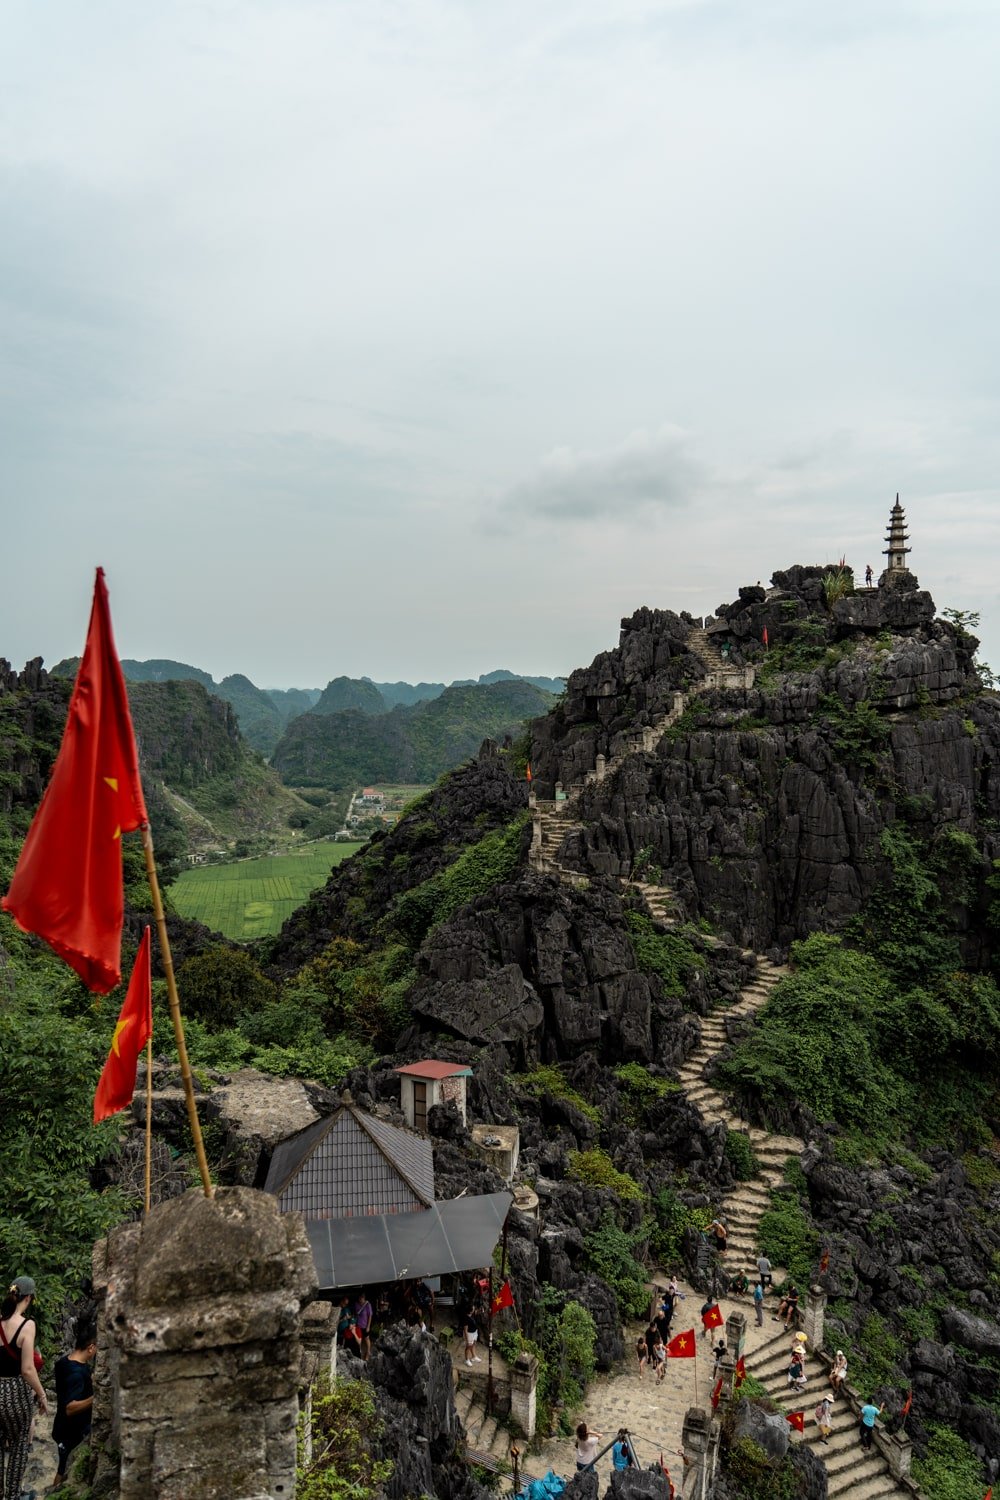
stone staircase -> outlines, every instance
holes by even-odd
[[[754,1352],[751,1374],[764,1385],[769,1396],[787,1412],[802,1410],[805,1415],[805,1438],[798,1438],[792,1432],[792,1441],[807,1443],[821,1459],[827,1471],[829,1500],[847,1497],[851,1500],[897,1500],[910,1493],[894,1480],[883,1457],[876,1447],[864,1451],[860,1444],[858,1418],[844,1394],[834,1397],[832,1416],[832,1432],[827,1444],[823,1444],[813,1413],[822,1396],[830,1391],[825,1365],[808,1353],[804,1367],[808,1382],[803,1392],[793,1392],[787,1382],[787,1371],[790,1360],[791,1336],[781,1324],[774,1335]]]
[[[509,1463],[509,1453],[512,1436],[507,1427],[500,1425],[495,1417],[488,1415],[480,1402],[476,1391],[471,1383],[460,1382],[455,1394],[456,1409],[465,1430],[467,1454],[474,1462],[480,1455],[500,1464]]]

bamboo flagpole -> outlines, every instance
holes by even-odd
[[[213,1190],[194,1095],[192,1076],[186,1048],[183,1025],[162,900],[156,870],[151,830],[147,821],[141,828],[147,874],[154,910],[168,992],[168,996],[185,1094],[189,1123],[205,1196],[212,1198]]]
[[[152,1129],[152,1037],[150,1034],[146,1050],[146,1103],[145,1148],[144,1197],[144,1212],[148,1215],[151,1205],[151,1151]]]

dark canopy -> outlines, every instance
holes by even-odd
[[[513,1196],[507,1191],[492,1194],[460,1197],[413,1212],[304,1221],[321,1290],[473,1270],[489,1265]]]

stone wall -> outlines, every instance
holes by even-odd
[[[274,1197],[243,1188],[219,1189],[211,1200],[196,1190],[156,1207],[141,1224],[123,1225],[95,1247],[94,1282],[99,1305],[102,1364],[107,1374],[96,1392],[93,1445],[100,1453],[93,1493],[137,1500],[281,1500],[295,1491],[295,1438],[302,1359],[300,1328],[302,1306],[315,1295],[315,1272],[301,1220],[279,1214]],[[121,1455],[118,1474],[112,1457]]]

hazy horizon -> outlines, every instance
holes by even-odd
[[[823,9],[781,0],[554,1],[550,6],[375,0],[182,0],[170,7],[8,1],[0,66],[0,529],[6,564],[0,602],[0,651],[17,665],[39,653],[52,663],[82,649],[95,564],[106,567],[119,652],[137,659],[165,656],[272,684],[366,674],[378,680],[455,680],[511,661],[560,676],[616,643],[619,619],[645,604],[703,615],[773,569],[840,558],[881,571],[886,521],[897,490],[908,515],[914,570],[937,604],[981,611],[985,659],[1000,663],[1000,280],[997,276],[1000,10],[982,0],[851,0]]]

